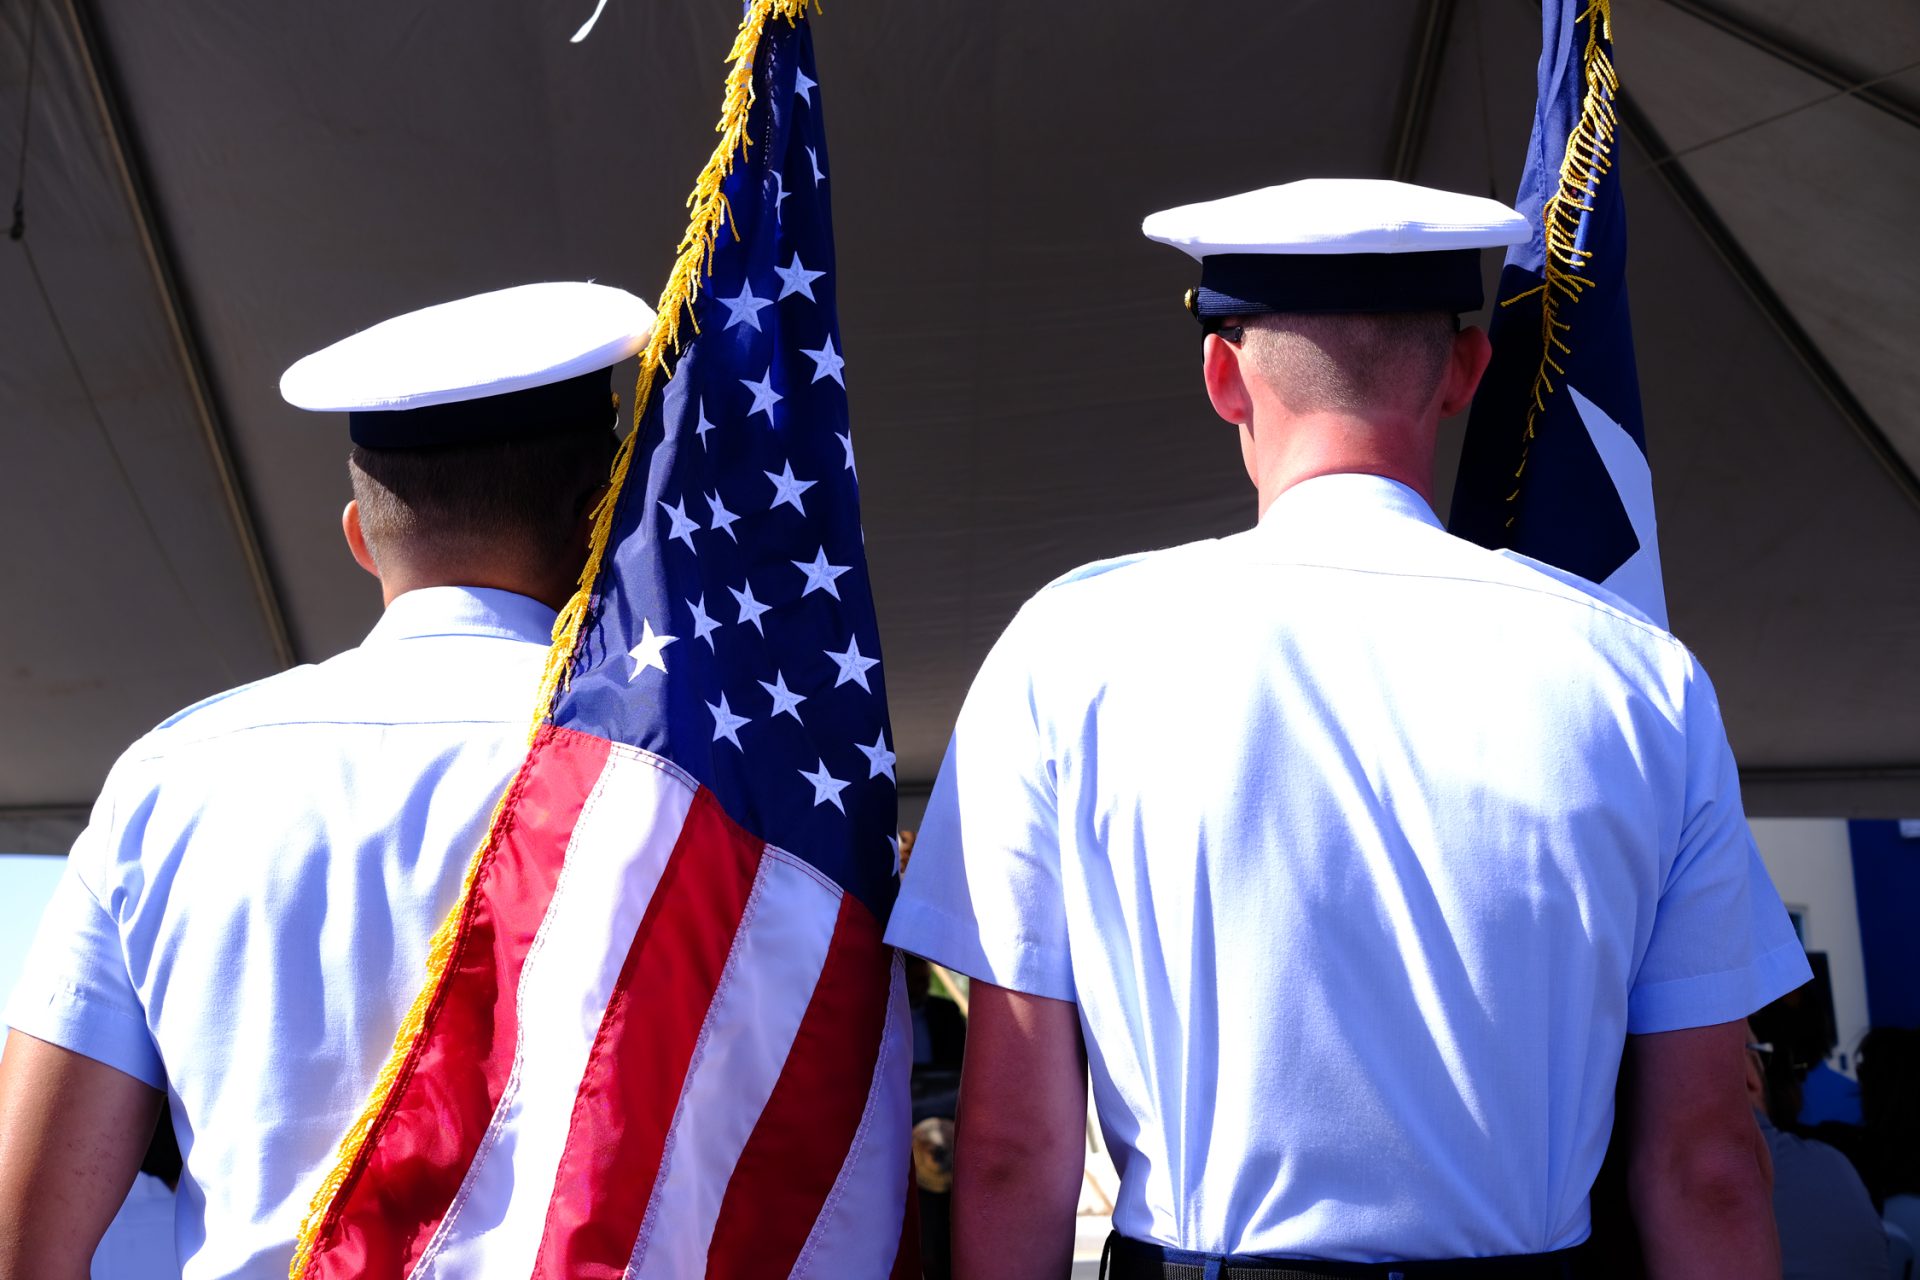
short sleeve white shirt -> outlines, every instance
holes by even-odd
[[[887,939],[991,984],[1079,1004],[1100,1120],[1122,1180],[1113,1222],[1127,1236],[1200,1251],[1377,1261],[1535,1253],[1576,1245],[1588,1234],[1588,1192],[1605,1150],[1624,1036],[1735,1020],[1807,979],[1807,963],[1753,846],[1711,684],[1683,645],[1624,605],[1520,557],[1489,552],[1448,535],[1414,491],[1379,477],[1336,474],[1288,489],[1249,533],[1082,569],[1039,593],[1012,622],[976,676],[939,775]]]
[[[429,939],[452,904],[497,799],[521,761],[555,611],[531,599],[503,591],[444,587],[401,594],[359,648],[207,700],[173,717],[131,747],[114,766],[46,914],[6,1014],[13,1029],[88,1056],[166,1091],[183,1158],[175,1232],[185,1280],[285,1280],[300,1219],[386,1059],[399,1024],[424,978]]]

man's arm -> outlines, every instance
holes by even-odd
[[[0,1062],[0,1280],[87,1280],[93,1251],[128,1193],[152,1136],[162,1099],[160,1091],[112,1067],[17,1032],[10,1032]]]
[[[971,985],[971,1006],[956,1128],[952,1231],[955,1280],[1062,1280],[1070,1273],[1079,1191],[1085,1168],[1086,1060],[1077,1006],[1070,1002],[1028,995],[976,981]]]
[[[1772,1170],[1765,1140],[1759,1131],[1745,1091],[1745,1021],[1628,1037],[1626,1047],[1631,1085],[1621,1123],[1627,1142],[1627,1190],[1638,1226],[1649,1275],[1654,1278],[1757,1280],[1780,1275],[1779,1245],[1771,1204]]]

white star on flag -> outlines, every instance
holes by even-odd
[[[710,651],[714,649],[714,642],[710,636],[721,625],[704,611],[704,593],[696,600],[687,601],[694,624],[696,639],[705,640],[709,645]]]
[[[683,500],[670,505],[661,499],[658,504],[668,516],[672,525],[668,538],[682,540],[689,550],[694,550],[691,534],[700,528],[689,516],[685,510]]]
[[[738,749],[744,750],[737,735],[738,729],[748,723],[750,718],[733,714],[729,708],[726,696],[722,693],[718,704],[706,703],[707,707],[714,717],[715,724],[712,741],[728,740]]]
[[[1627,431],[1569,383],[1566,388],[1618,495],[1639,545],[1638,550],[1611,573],[1601,585],[1638,607],[1663,628],[1668,623],[1650,470],[1647,458]]]
[[[696,414],[697,420],[695,430],[704,450],[706,447],[706,434],[715,428],[715,425],[705,418],[703,399],[697,402]]]
[[[764,636],[764,628],[759,617],[769,610],[770,606],[762,604],[754,598],[749,582],[744,583],[741,589],[728,588],[739,606],[738,623],[750,623]]]
[[[738,515],[727,510],[721,501],[718,494],[716,492],[705,495],[710,507],[710,530],[725,532],[734,542],[739,541],[730,526],[739,519]]]
[[[859,651],[856,637],[850,637],[849,646],[845,651],[837,652],[829,650],[823,652],[839,666],[839,675],[835,683],[835,687],[851,682],[856,683],[864,690],[871,692],[866,676],[867,670],[879,664],[878,659],[864,657]]]
[[[850,432],[836,434],[843,446],[845,454],[845,469],[855,473],[857,479],[857,470],[855,464],[853,447]]]
[[[760,686],[769,694],[773,701],[773,707],[770,717],[788,713],[799,723],[805,724],[797,710],[798,704],[806,700],[806,696],[794,692],[787,688],[783,674],[776,669],[776,680],[772,683],[759,681]]]
[[[781,394],[773,390],[771,383],[771,366],[759,382],[746,379],[740,379],[741,384],[753,393],[754,403],[747,412],[749,418],[756,413],[766,413],[770,426],[774,424],[773,406],[784,398]]]
[[[896,781],[894,769],[896,755],[887,746],[883,729],[872,746],[855,743],[856,748],[866,756],[870,765],[870,779],[884,774],[890,781]]]
[[[796,67],[796,83],[795,87],[796,95],[812,106],[810,94],[811,89],[817,86],[817,82],[807,76],[803,69]]]
[[[662,653],[666,646],[676,641],[676,636],[655,634],[649,619],[643,619],[643,633],[640,642],[629,651],[636,665],[629,677],[630,682],[638,678],[641,671],[652,668],[665,673],[667,669]]]
[[[847,787],[850,783],[835,779],[829,774],[822,758],[818,763],[816,772],[810,773],[804,770],[797,771],[814,786],[814,803],[816,807],[824,803],[830,803],[844,814],[845,808],[838,794]]]
[[[845,384],[842,374],[845,364],[844,358],[835,351],[831,333],[821,349],[802,349],[802,353],[814,361],[815,372],[811,381],[816,383],[823,378],[829,377],[844,388]]]
[[[769,506],[769,511],[783,504],[790,505],[804,517],[805,511],[802,501],[802,495],[817,482],[797,479],[792,472],[791,465],[788,461],[783,466],[783,473],[763,472],[774,485],[776,492]]]
[[[776,169],[772,172],[776,182],[776,222],[778,223],[782,213],[781,207],[790,194],[784,188],[783,177],[780,170]]]
[[[902,873],[901,858],[901,842],[897,835],[888,835],[887,837],[892,853],[892,874],[895,879],[899,878]]]
[[[850,566],[836,566],[829,564],[822,546],[817,553],[815,561],[809,562],[792,561],[795,567],[806,573],[807,581],[802,593],[803,597],[817,590],[824,590],[836,599],[841,599],[835,582],[838,577],[850,570]]]
[[[813,178],[816,188],[826,177],[820,168],[816,148],[810,146],[805,148],[810,158]]]
[[[773,299],[759,298],[752,291],[750,281],[743,281],[742,290],[732,298],[719,298],[720,303],[728,308],[729,318],[723,329],[729,329],[744,322],[757,331],[762,330],[757,318],[758,311],[773,304]]]
[[[811,301],[817,301],[811,287],[813,281],[825,275],[823,271],[810,271],[804,267],[796,251],[789,267],[783,268],[776,265],[773,270],[783,281],[782,291],[778,296],[781,300],[797,292]]]

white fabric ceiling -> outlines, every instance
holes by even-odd
[[[180,704],[355,643],[377,613],[377,595],[338,543],[345,443],[341,424],[287,409],[274,385],[293,358],[385,315],[487,288],[544,278],[596,278],[655,295],[681,228],[683,194],[706,151],[737,5],[728,0],[613,0],[588,43],[568,45],[587,0],[352,0],[298,7],[204,1],[27,0],[0,10],[0,174],[24,173],[24,238],[0,246],[0,539],[0,848],[60,849],[118,749]],[[971,671],[1025,594],[1077,561],[1241,528],[1253,513],[1230,433],[1211,420],[1199,388],[1185,259],[1137,236],[1139,217],[1156,208],[1310,174],[1389,175],[1510,198],[1530,117],[1539,20],[1533,0],[1260,0],[1199,6],[1108,0],[834,0],[816,24],[832,146],[843,327],[903,784],[929,781]],[[1634,107],[1626,158],[1638,343],[1673,622],[1716,677],[1754,813],[1920,813],[1920,361],[1920,263],[1910,233],[1920,186],[1920,10],[1902,0],[1616,0],[1617,60]]]

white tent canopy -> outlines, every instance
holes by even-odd
[[[345,431],[280,403],[275,380],[293,358],[388,314],[485,289],[544,278],[597,278],[653,297],[663,281],[710,130],[738,5],[725,0],[612,0],[590,41],[569,45],[588,0],[308,4],[27,0],[0,11],[0,172],[23,175],[22,236],[0,246],[0,535],[7,549],[0,629],[0,848],[62,849],[119,748],[179,705],[357,642],[379,601],[338,540]],[[1531,113],[1540,13],[1532,0],[1256,0],[1199,6],[1117,0],[833,0],[816,21],[836,218],[844,342],[903,788],[926,785],[976,663],[1026,593],[1078,561],[1243,528],[1253,509],[1232,438],[1204,405],[1193,324],[1178,305],[1190,264],[1137,235],[1141,215],[1164,206],[1311,174],[1387,175],[1511,198]],[[1920,257],[1911,238],[1920,186],[1920,10],[1902,0],[1615,0],[1637,339],[1673,626],[1713,672],[1756,814],[1920,813]],[[1142,601],[1142,625],[1183,626]]]

